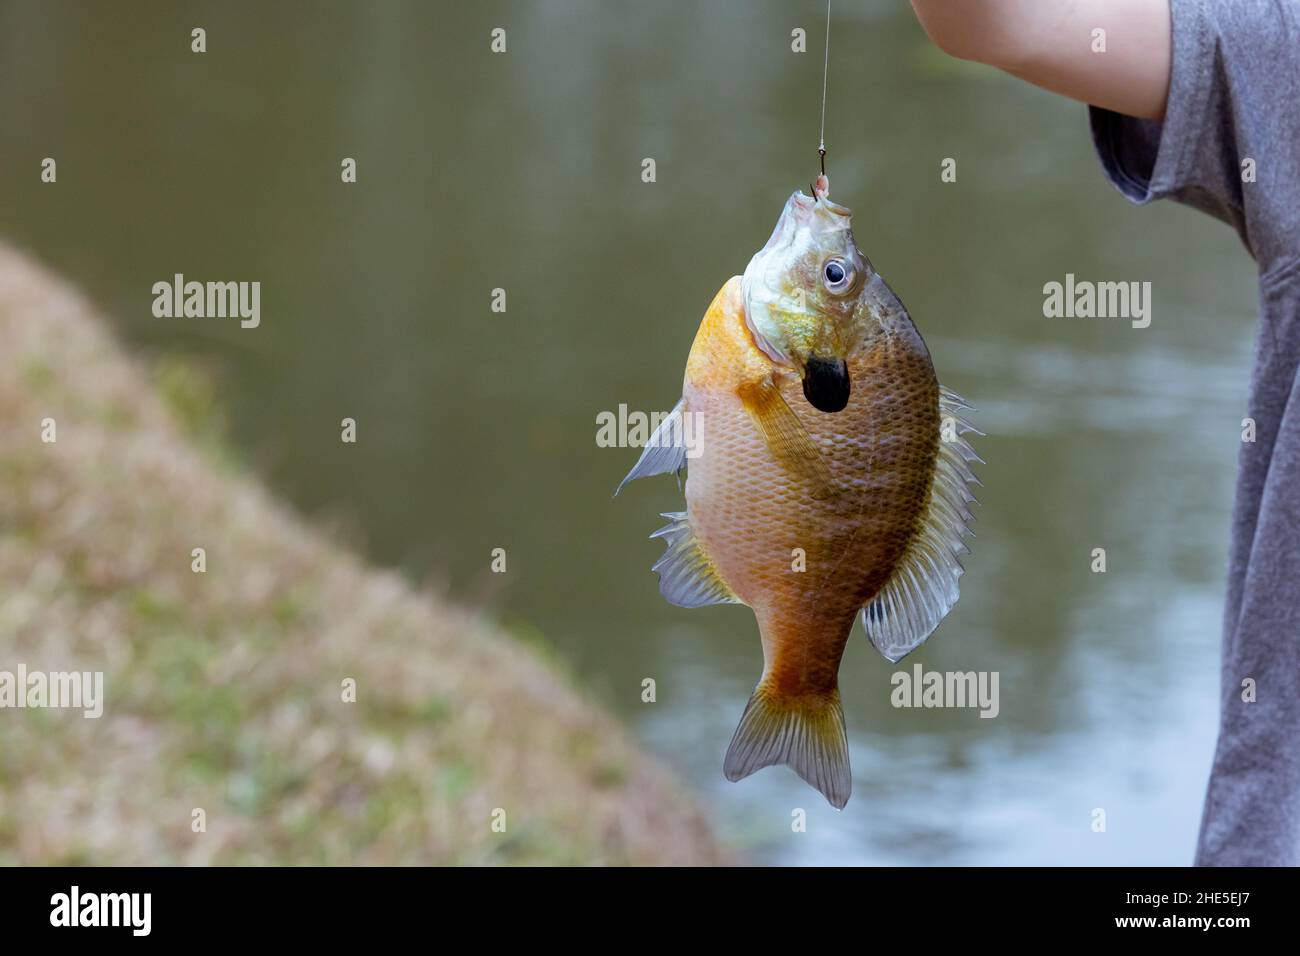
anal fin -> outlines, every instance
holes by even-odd
[[[720,576],[696,537],[685,512],[663,514],[671,523],[651,534],[652,538],[665,538],[666,551],[651,569],[660,576],[660,591],[670,603],[689,608],[715,604],[742,603]]]

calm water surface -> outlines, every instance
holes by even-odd
[[[637,452],[595,446],[599,411],[672,407],[693,333],[714,292],[765,241],[786,196],[814,176],[820,85],[821,3],[654,3],[557,1],[472,4],[134,4],[0,3],[0,230],[85,286],[135,348],[197,355],[219,369],[222,405],[241,454],[305,515],[349,525],[366,552],[550,642],[583,683],[705,796],[722,831],[761,862],[1188,863],[1216,726],[1217,643],[1233,468],[1244,407],[1255,294],[1250,261],[1231,232],[1183,208],[1131,208],[1104,183],[1091,152],[1084,109],[932,52],[903,3],[836,4],[827,131],[835,199],[854,208],[857,240],[911,309],[944,381],[978,406],[984,487],[961,604],[913,661],[929,669],[999,671],[1002,710],[990,721],[973,711],[892,709],[888,666],[857,633],[840,676],[853,748],[855,797],[841,814],[781,768],[732,786],[721,778],[721,758],[762,664],[753,615],[739,607],[680,610],[661,601],[650,567],[661,546],[645,538],[682,499],[672,479],[648,480],[610,497]],[[152,318],[150,285],[179,271],[192,278],[261,280],[263,324]],[[1042,285],[1065,277],[1152,282],[1153,324],[1043,318]],[[42,157],[58,158],[58,186],[37,182]],[[508,549],[509,574],[488,573],[491,548]],[[209,53],[189,53],[189,30],[206,26]],[[339,443],[338,421],[358,420],[359,444]],[[339,183],[343,156],[358,159],[359,183]],[[488,52],[493,26],[507,28],[508,53]],[[792,28],[808,29],[810,53],[790,52]],[[640,703],[640,680],[657,678],[658,703]],[[507,314],[489,312],[492,288],[507,288]],[[793,807],[808,809],[808,833],[791,833]],[[642,158],[656,159],[657,183],[640,182]],[[957,159],[957,183],[939,181],[945,157]],[[1107,549],[1107,573],[1089,571],[1095,547]],[[1106,809],[1107,833],[1091,832],[1092,809]]]

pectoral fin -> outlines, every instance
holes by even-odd
[[[820,500],[830,497],[838,491],[825,456],[816,445],[800,420],[784,399],[775,383],[769,379],[739,387],[737,393],[774,457],[784,465],[813,483],[814,489],[812,497]]]

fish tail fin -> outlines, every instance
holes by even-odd
[[[781,764],[790,766],[802,779],[820,792],[832,806],[842,810],[851,793],[851,779],[845,722],[838,689],[795,696],[783,694],[764,679],[750,698],[725,758],[724,773],[728,780],[737,781],[767,766]]]

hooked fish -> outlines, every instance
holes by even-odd
[[[664,514],[671,522],[651,536],[665,539],[666,551],[654,566],[664,598],[683,608],[735,602],[753,609],[761,635],[764,669],[725,756],[724,776],[735,782],[768,765],[786,764],[837,808],[845,807],[851,791],[848,745],[838,683],[839,664],[859,611],[870,643],[894,663],[928,638],[957,601],[976,480],[969,463],[981,461],[964,436],[977,431],[962,416],[970,405],[938,383],[929,352],[903,304],[855,244],[849,209],[828,199],[829,183],[822,176],[811,197],[798,190],[788,199],[770,238],[742,274],[725,282],[705,314],[687,360],[682,398],[660,425],[623,483],[646,476],[687,470],[685,512]],[[695,415],[689,469],[683,420]]]

